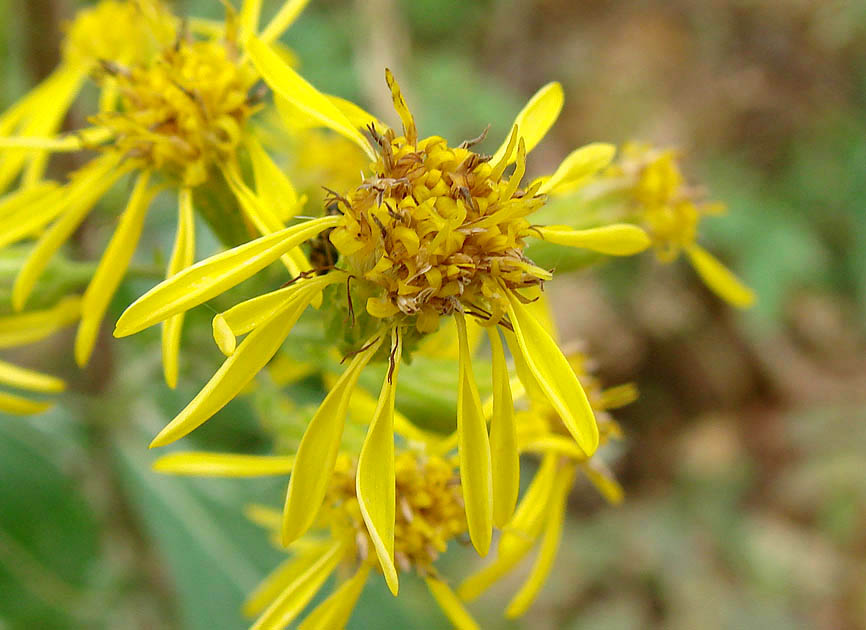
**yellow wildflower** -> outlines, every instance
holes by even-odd
[[[0,136],[43,137],[55,134],[89,74],[96,70],[102,60],[113,60],[117,63],[134,65],[146,63],[163,47],[171,43],[173,18],[157,0],[103,0],[93,6],[80,9],[72,20],[64,26],[65,35],[62,45],[62,59],[59,65],[49,76],[0,116]],[[0,194],[23,172],[21,188],[30,188],[41,181],[48,158],[48,151],[6,150],[0,156]],[[111,109],[116,105],[117,93],[114,85],[106,85],[99,96],[103,109]]]
[[[702,216],[722,214],[725,209],[722,203],[701,201],[700,191],[687,185],[679,166],[676,152],[670,149],[655,150],[645,145],[629,144],[623,148],[621,159],[606,174],[615,179],[624,180],[631,203],[629,212],[634,214],[637,222],[644,227],[652,240],[658,259],[664,262],[672,262],[684,250],[703,282],[717,295],[735,306],[745,308],[754,304],[755,294],[720,262],[696,242],[698,226]]]
[[[622,502],[623,490],[607,467],[597,455],[589,457],[574,445],[558,413],[537,390],[520,358],[515,356],[517,372],[521,381],[525,383],[529,407],[516,413],[516,438],[520,452],[542,455],[541,465],[510,520],[503,528],[495,560],[464,581],[458,590],[460,597],[470,602],[512,570],[538,545],[538,553],[529,575],[506,609],[505,614],[510,618],[522,616],[534,601],[552,569],[561,538],[568,496],[577,472],[581,471],[611,504]],[[571,368],[584,387],[598,420],[601,444],[621,436],[620,428],[607,411],[628,404],[638,395],[633,384],[603,389],[598,379],[587,370],[588,358],[576,352],[569,357]],[[542,300],[533,305],[539,318],[547,322],[551,330],[555,328]]]
[[[80,312],[80,299],[76,297],[67,297],[51,308],[12,315],[0,316],[0,349],[18,347],[44,339],[77,320]],[[0,386],[38,393],[55,393],[63,391],[65,385],[63,381],[55,377],[29,370],[4,361],[0,361]],[[52,403],[34,400],[15,394],[0,391],[0,412],[21,415],[40,413],[50,407]]]
[[[105,107],[90,119],[91,127],[60,138],[13,137],[0,139],[0,145],[13,153],[29,150],[56,152],[94,150],[100,155],[72,174],[62,187],[45,181],[15,192],[0,200],[0,246],[29,237],[43,230],[16,280],[13,292],[13,307],[21,310],[50,258],[83,221],[99,199],[123,176],[137,172],[132,194],[83,299],[81,324],[75,342],[75,358],[81,366],[89,360],[101,321],[133,255],[152,198],[166,186],[177,189],[179,214],[176,240],[167,271],[169,277],[189,266],[195,258],[194,192],[211,181],[222,179],[234,196],[243,216],[231,219],[243,228],[245,222],[261,235],[284,228],[284,222],[300,209],[293,186],[272,160],[248,127],[249,118],[260,106],[252,89],[260,77],[243,52],[243,42],[258,22],[259,1],[247,0],[239,17],[229,10],[225,24],[206,39],[195,38],[177,19],[157,21],[139,18],[139,30],[150,28],[152,40],[164,45],[147,59],[120,53],[117,58],[101,58],[96,78],[105,90],[116,94],[120,107]],[[183,315],[178,313],[163,325],[163,357],[166,382],[174,388],[177,380],[179,346]],[[306,2],[291,1],[285,4],[264,31],[273,40],[288,26]],[[283,261],[293,275],[311,268],[299,249],[284,252]],[[242,149],[250,160],[258,191],[254,192],[243,180],[238,154]],[[73,43],[86,36],[85,32],[72,38]]]
[[[395,596],[398,589],[398,572],[414,572],[424,578],[433,596],[456,627],[469,629],[478,627],[435,568],[435,562],[453,540],[465,534],[467,527],[459,475],[450,459],[406,449],[391,458],[395,460],[395,476],[390,487],[391,505],[400,507],[392,515],[392,539],[384,542],[369,524],[369,511],[383,508],[365,504],[363,489],[365,479],[361,470],[364,451],[359,461],[344,452],[338,456],[327,486],[325,498],[314,517],[315,528],[326,533],[306,536],[291,545],[292,555],[259,585],[244,604],[244,612],[250,616],[260,615],[252,627],[257,630],[283,628],[299,617],[330,575],[342,564],[354,567],[352,576],[338,585],[332,594],[308,614],[298,627],[304,630],[344,628],[373,568],[378,567]],[[251,456],[193,452],[171,454],[158,459],[153,468],[164,473],[245,477],[287,473],[296,463],[295,458],[283,456]],[[267,508],[253,507],[250,515],[272,529],[279,541],[280,513]]]
[[[392,436],[394,390],[399,362],[420,337],[435,330],[441,316],[454,317],[459,345],[458,446],[470,537],[482,556],[489,549],[494,512],[506,513],[512,494],[496,494],[493,479],[505,473],[512,479],[515,455],[496,460],[510,467],[508,472],[492,469],[490,444],[470,359],[466,314],[488,327],[493,340],[502,330],[509,334],[510,351],[521,356],[581,450],[589,455],[598,447],[598,429],[582,388],[550,335],[527,310],[522,290],[536,288],[553,276],[523,256],[525,240],[533,237],[618,255],[635,254],[650,245],[647,235],[635,225],[621,224],[580,231],[561,226],[533,226],[527,218],[545,203],[546,194],[587,176],[586,164],[597,170],[605,161],[577,159],[595,151],[611,156],[609,145],[589,145],[569,156],[554,174],[521,187],[527,155],[552,125],[562,106],[562,88],[556,82],[541,89],[520,113],[509,137],[492,158],[471,151],[472,141],[452,148],[440,137],[419,138],[413,118],[390,71],[385,74],[404,130],[400,135],[354,107],[324,95],[296,74],[274,50],[252,37],[247,45],[252,61],[278,96],[358,144],[375,159],[366,179],[351,192],[332,196],[333,213],[261,238],[203,261],[157,286],[130,306],[117,323],[116,336],[127,336],[183,312],[245,280],[303,242],[327,230],[339,257],[336,267],[303,277],[289,286],[242,303],[213,319],[215,338],[228,359],[201,392],[153,441],[152,446],[166,445],[197,428],[234,397],[273,356],[300,315],[329,285],[346,283],[347,309],[355,326],[345,330],[352,361],[306,429],[289,489],[283,533],[286,544],[303,534],[313,522],[310,506],[322,503],[343,430],[348,399],[364,366],[375,358],[389,358],[390,369],[380,395],[377,418],[371,425],[365,448],[381,453]],[[501,382],[496,385],[496,424],[509,422],[509,390]],[[393,459],[383,458],[376,464],[385,488],[393,474]],[[366,123],[379,151],[375,152],[358,128]],[[494,362],[504,361],[502,343],[494,343]],[[365,309],[352,307],[359,298]],[[237,336],[249,335],[237,346]],[[391,337],[390,352],[383,340]],[[511,176],[504,173],[514,163]]]

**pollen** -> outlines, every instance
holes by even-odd
[[[431,332],[437,328],[439,316],[464,311],[495,323],[505,314],[505,298],[502,288],[515,289],[542,284],[551,274],[535,266],[523,255],[524,239],[533,230],[526,217],[543,205],[545,196],[538,194],[539,184],[523,189],[520,184],[525,168],[525,147],[513,132],[507,153],[495,164],[489,157],[471,150],[484,136],[452,148],[441,136],[418,139],[415,123],[390,72],[387,77],[397,111],[403,123],[403,135],[398,136],[390,128],[381,133],[372,125],[369,130],[379,148],[370,176],[346,196],[335,196],[334,201],[343,216],[343,223],[331,232],[330,239],[341,255],[348,272],[376,287],[366,305],[369,314],[377,318],[412,317],[419,332]],[[513,173],[506,177],[505,172],[511,161],[517,161]]]
[[[435,456],[424,456],[411,451],[404,451],[395,457],[396,493],[395,546],[395,564],[403,572],[414,570],[422,575],[435,575],[434,562],[446,549],[449,542],[467,531],[464,505],[458,471],[449,460]],[[374,552],[362,518],[355,491],[355,462],[347,455],[341,455],[337,462],[322,517],[335,535],[345,534],[347,529],[352,529],[358,554],[362,560]]]
[[[142,161],[144,167],[156,169],[177,179],[185,186],[195,186],[204,182],[212,165],[231,158],[242,139],[245,122],[257,108],[249,94],[258,77],[250,66],[239,62],[237,50],[232,41],[195,41],[180,35],[174,45],[167,47],[150,63],[127,67],[111,63],[103,64],[103,78],[116,81],[121,98],[121,109],[116,112],[105,112],[93,117],[92,122],[110,130],[115,140],[106,147],[123,154],[127,158]]]

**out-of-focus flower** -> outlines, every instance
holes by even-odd
[[[137,39],[145,39],[158,49],[147,55],[133,55],[120,46],[117,57],[99,57],[99,65],[90,67],[106,95],[101,111],[89,119],[93,126],[58,138],[34,137],[31,129],[19,129],[21,136],[0,138],[0,155],[92,150],[100,154],[71,175],[62,187],[44,181],[23,187],[0,200],[0,247],[39,234],[38,239],[16,280],[13,291],[13,307],[21,310],[51,257],[73,233],[104,194],[126,174],[137,173],[131,196],[83,299],[81,323],[76,337],[75,358],[81,366],[89,360],[103,316],[132,258],[152,199],[163,188],[177,189],[179,213],[177,235],[167,271],[169,277],[193,263],[195,246],[193,192],[219,184],[229,189],[241,211],[238,217],[234,204],[215,219],[200,209],[212,224],[239,225],[243,231],[238,240],[245,240],[251,233],[266,234],[280,229],[300,210],[294,188],[257,140],[249,123],[251,115],[260,108],[260,96],[253,89],[260,77],[244,53],[244,43],[256,26],[261,2],[246,0],[239,16],[229,9],[225,22],[204,38],[194,36],[179,19],[165,15],[159,5],[150,2],[106,5],[101,12],[129,10],[134,17],[104,27],[116,29],[133,22],[137,28],[127,45],[132,50]],[[177,382],[179,345],[183,314],[178,314],[163,325],[163,357],[166,382],[173,387]],[[291,23],[306,2],[288,1],[261,34],[272,41]],[[295,247],[282,257],[294,276],[311,268],[302,252]],[[243,151],[251,162],[256,191],[244,182],[238,157]],[[97,18],[88,14],[78,29],[97,29]],[[72,41],[83,47],[87,34],[72,30]],[[107,44],[92,54],[112,52]],[[117,31],[110,41],[123,38]]]
[[[746,286],[726,267],[696,242],[700,220],[703,216],[723,214],[725,207],[722,203],[703,201],[701,191],[687,184],[679,166],[677,153],[671,149],[656,149],[640,144],[626,144],[617,162],[608,169],[606,175],[626,188],[628,195],[627,211],[639,225],[645,228],[651,239],[658,259],[664,262],[672,262],[684,251],[704,283],[717,295],[733,305],[742,308],[750,307],[755,301],[754,292]]]
[[[460,351],[457,424],[461,473],[470,537],[482,556],[489,549],[494,513],[509,514],[517,489],[493,484],[493,478],[516,479],[517,455],[513,447],[505,457],[493,456],[471,364],[465,316],[469,315],[489,329],[496,364],[505,365],[500,330],[506,332],[512,352],[521,356],[552,406],[556,408],[578,447],[589,456],[598,446],[598,432],[590,405],[579,383],[553,339],[526,308],[527,294],[553,276],[523,256],[525,239],[536,238],[616,255],[632,255],[650,246],[646,233],[632,224],[615,224],[587,230],[531,225],[529,217],[546,202],[546,194],[604,168],[614,155],[610,145],[589,145],[568,156],[554,174],[521,187],[527,155],[553,124],[562,106],[562,87],[554,82],[542,88],[519,114],[511,134],[492,157],[472,152],[473,140],[452,148],[440,137],[419,138],[412,116],[390,71],[385,74],[403,129],[400,135],[352,105],[323,95],[294,72],[273,49],[252,37],[247,45],[253,63],[278,96],[360,145],[375,160],[365,181],[344,195],[334,193],[328,206],[334,213],[256,240],[202,262],[160,284],[130,306],[117,323],[116,336],[127,336],[185,311],[229,289],[312,237],[331,229],[329,240],[340,256],[335,268],[306,276],[286,288],[246,301],[214,319],[215,339],[229,359],[193,401],[155,438],[152,447],[167,444],[194,430],[228,402],[271,359],[304,309],[330,285],[343,284],[349,318],[341,341],[352,350],[350,364],[307,427],[290,483],[283,530],[284,543],[300,537],[314,522],[311,507],[323,501],[343,431],[347,402],[363,367],[374,358],[390,360],[390,368],[364,448],[382,454],[373,465],[383,488],[393,484],[393,458],[384,457],[386,445],[393,442],[393,399],[398,363],[420,338],[436,330],[441,317],[454,317]],[[501,369],[495,384],[494,427],[512,421],[509,382]],[[376,153],[358,128],[366,125],[376,144]],[[359,467],[363,478],[366,464],[363,450]],[[235,338],[248,332],[240,346]]]
[[[67,297],[51,308],[10,315],[0,316],[0,349],[18,347],[44,339],[77,320],[80,313],[80,299],[76,297]],[[64,382],[58,378],[26,369],[4,361],[0,361],[0,386],[36,393],[55,393],[63,391],[65,387]],[[17,394],[0,391],[0,412],[22,415],[39,413],[52,406],[52,402],[35,400]]]
[[[64,25],[61,62],[49,76],[0,115],[0,137],[11,136],[44,138],[56,132],[89,75],[98,69],[102,60],[112,60],[117,64],[136,65],[148,63],[160,50],[171,43],[175,20],[158,0],[103,0],[93,6],[80,9],[71,21]],[[23,172],[20,186],[23,190],[40,184],[49,155],[48,150],[36,151],[23,149],[0,151],[0,194]],[[100,96],[101,109],[110,110],[116,106],[118,93],[114,83],[105,81]]]
[[[436,569],[435,562],[453,540],[467,531],[459,474],[450,458],[405,449],[396,455],[394,485],[382,489],[398,508],[394,517],[392,546],[386,551],[394,560],[382,563],[382,547],[387,544],[367,524],[369,510],[383,510],[383,504],[368,506],[360,494],[365,480],[359,475],[357,458],[345,453],[339,455],[327,487],[325,500],[314,516],[314,531],[293,543],[289,550],[292,555],[259,585],[243,606],[248,616],[259,616],[252,628],[259,630],[283,628],[299,617],[330,575],[341,565],[352,567],[351,577],[341,582],[330,596],[309,613],[298,627],[304,630],[327,630],[344,627],[373,568],[382,570],[387,584],[396,596],[398,588],[398,572],[414,572],[424,578],[434,598],[455,626],[469,629],[478,627]],[[164,473],[245,477],[288,473],[296,461],[292,457],[231,455],[210,453],[174,453],[158,459],[153,468]],[[280,541],[281,516],[278,511],[253,506],[250,516],[273,530],[275,541]]]

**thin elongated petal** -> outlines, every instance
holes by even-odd
[[[593,411],[583,389],[570,365],[553,339],[512,293],[506,290],[508,301],[508,312],[518,344],[517,348],[511,348],[513,354],[519,352],[543,392],[581,449],[589,456],[598,448],[599,434]]]
[[[458,587],[457,592],[461,599],[468,602],[474,601],[492,585],[513,570],[532,548],[532,541],[520,540],[506,550],[499,549],[497,556],[492,562],[468,577]]]
[[[586,456],[582,450],[575,444],[573,440],[563,436],[553,435],[544,435],[525,444],[522,450],[537,453],[555,453],[569,457],[578,461],[586,461]]]
[[[75,359],[80,368],[86,365],[92,353],[98,332],[107,308],[128,267],[140,237],[149,206],[157,190],[149,187],[150,173],[146,171],[139,175],[124,211],[83,297],[80,323],[75,340]]]
[[[528,489],[518,505],[511,522],[503,530],[503,534],[499,542],[499,554],[510,555],[513,549],[524,549],[527,543],[533,544],[541,532],[547,507],[550,503],[555,484],[558,467],[559,456],[554,453],[544,453],[541,466],[532,481]]]
[[[271,43],[278,39],[294,22],[310,0],[287,0],[277,13],[263,30],[260,37],[261,41],[267,44]]]
[[[527,154],[541,141],[558,117],[564,101],[563,87],[557,82],[551,82],[541,88],[528,102],[517,116],[514,123],[518,126],[518,133],[524,140]],[[506,153],[509,139],[506,139],[491,159],[491,164],[497,164]],[[509,163],[513,162],[516,156],[511,156]]]
[[[78,319],[81,309],[81,299],[77,296],[68,296],[49,309],[27,312],[0,317],[0,348],[16,347],[44,339]]]
[[[195,235],[194,212],[192,200],[192,190],[185,188],[179,192],[178,205],[178,225],[172,254],[167,271],[167,278],[171,277],[189,266],[193,263],[195,255]],[[163,322],[161,338],[164,378],[168,386],[173,389],[176,387],[179,370],[179,354],[182,328],[185,314],[181,312],[170,317]]]
[[[360,567],[350,579],[342,583],[335,591],[299,624],[298,630],[342,630],[348,622],[367,581],[372,565],[368,562],[362,562]]]
[[[44,232],[30,253],[15,281],[12,294],[13,307],[17,310],[22,309],[35,284],[53,255],[72,234],[85,218],[99,198],[132,167],[116,165],[116,160],[112,155],[112,159],[102,163],[105,171],[101,179],[95,179],[88,189],[82,190],[79,197],[69,200],[69,204],[58,220]]]
[[[488,326],[487,330],[491,345],[493,376],[493,407],[490,425],[491,464],[493,484],[493,522],[498,527],[503,527],[511,517],[516,504],[519,490],[519,458],[517,446],[517,437],[512,396],[502,342],[497,328]]]
[[[227,359],[208,383],[190,403],[153,440],[151,447],[164,446],[188,434],[207,420],[241,392],[275,354],[302,313],[319,290],[317,285],[302,293],[275,312],[271,318],[247,336],[233,355]]]
[[[251,59],[265,81],[279,95],[325,126],[332,129],[355,143],[364,150],[371,159],[375,159],[375,155],[368,141],[339,108],[332,103],[328,98],[299,75],[272,49],[262,40],[251,38],[248,44],[248,51]]]
[[[272,209],[280,220],[287,221],[296,215],[301,209],[297,192],[289,179],[271,158],[256,138],[250,137],[247,142],[247,149],[251,159],[257,192],[266,206]]]
[[[314,521],[325,496],[337,456],[350,397],[361,371],[382,344],[382,338],[378,338],[365,349],[355,355],[350,364],[329,392],[309,423],[299,446],[294,469],[289,483],[283,520],[282,541],[286,546],[307,531]]]
[[[258,195],[245,184],[236,164],[223,167],[224,176],[242,211],[246,217],[263,236],[285,229],[285,225],[272,208],[261,200]],[[280,257],[292,276],[296,278],[301,272],[309,270],[311,266],[299,248],[295,247]]]
[[[35,401],[22,397],[2,392],[0,392],[0,412],[15,415],[33,415],[45,411],[53,406],[52,402]]]
[[[613,159],[617,149],[613,144],[599,143],[593,143],[576,149],[564,159],[552,176],[544,181],[539,190],[539,194],[564,193],[576,189],[589,178],[608,166]]]
[[[314,287],[319,287],[319,291],[323,290],[327,285],[344,280],[340,274],[333,273],[308,279],[245,301],[214,317],[213,324],[213,332],[215,341],[222,352],[227,356],[231,356],[236,348],[236,338],[247,333],[271,317],[273,313],[294,297],[300,292],[309,290]]]
[[[381,130],[387,127],[371,114],[354,103],[350,101],[334,95],[326,95],[329,100],[337,107],[356,128],[361,129],[365,129],[371,124]]]
[[[153,471],[169,474],[221,477],[257,477],[289,474],[293,466],[294,458],[290,456],[277,456],[245,455],[226,453],[200,452],[176,452],[161,457],[152,464]]]
[[[319,559],[287,585],[280,595],[253,624],[250,630],[281,630],[295,619],[302,611],[319,590],[345,554],[346,546],[345,541],[339,540],[331,544]]]
[[[127,309],[118,321],[114,336],[121,337],[136,333],[177,313],[185,311],[206,301],[240,283],[275,261],[284,253],[339,222],[340,218],[329,216],[313,220],[273,233],[204,260],[184,270],[150,290]]]
[[[570,466],[560,471],[557,479],[552,508],[548,516],[538,556],[525,583],[511,601],[506,609],[505,615],[509,618],[515,618],[521,616],[534,601],[551,571],[560,542],[565,514],[565,508],[569,491],[574,477],[574,467]]]
[[[254,591],[250,593],[243,605],[242,610],[243,614],[248,617],[253,617],[259,614],[278,598],[283,591],[322,557],[329,547],[329,543],[318,543],[291,556],[284,561],[258,584]]]
[[[0,384],[21,389],[32,391],[51,393],[62,392],[65,388],[65,383],[60,379],[2,361],[0,361]]]
[[[262,4],[262,0],[244,0],[241,6],[239,14],[239,21],[242,31],[247,34],[255,34],[258,30],[259,23]]]
[[[651,240],[644,230],[634,224],[613,224],[601,227],[581,230],[576,230],[564,225],[540,227],[532,230],[545,240],[556,244],[586,249],[609,255],[626,256],[637,254],[647,249],[651,245]]]
[[[621,504],[624,499],[624,490],[608,468],[601,463],[591,460],[581,467],[582,471],[595,487],[610,504],[615,505]]]
[[[488,552],[491,541],[493,521],[491,456],[489,439],[479,396],[472,369],[465,320],[462,314],[455,313],[460,353],[459,358],[458,406],[457,423],[459,466],[469,534],[474,547],[483,558]]]
[[[711,254],[697,244],[693,244],[686,250],[693,266],[705,284],[717,295],[729,303],[740,308],[749,308],[755,303],[754,291],[742,283],[736,276]]]
[[[394,419],[396,385],[402,352],[402,339],[398,328],[394,330],[395,344],[392,349],[393,367],[385,377],[376,408],[358,459],[356,481],[356,494],[361,512],[381,566],[387,585],[395,597],[398,592],[398,576],[394,561],[395,509]]]
[[[39,200],[58,188],[57,182],[42,182],[37,185],[24,189],[20,189],[10,193],[0,198],[0,219],[7,216],[15,214],[26,208],[30,208],[32,212],[32,205],[37,205]]]
[[[446,583],[434,577],[427,576],[425,581],[432,596],[454,626],[456,628],[460,630],[480,630],[480,627],[465,608],[457,596]]]
[[[78,151],[102,143],[111,138],[112,134],[111,130],[105,128],[93,127],[62,136],[56,137],[36,137],[30,136],[8,137],[0,137],[0,149],[13,149],[42,150],[54,152],[69,152]]]

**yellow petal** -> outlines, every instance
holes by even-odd
[[[7,216],[13,215],[25,209],[32,213],[32,207],[49,193],[56,190],[59,186],[54,182],[40,182],[39,184],[25,189],[20,189],[6,195],[0,199],[0,219]]]
[[[375,155],[369,143],[363,135],[343,113],[323,94],[305,80],[283,61],[279,55],[264,42],[252,37],[248,44],[248,51],[251,59],[265,81],[276,93],[327,127],[332,129],[355,143],[364,150],[371,159],[375,159]]]
[[[288,456],[266,456],[203,452],[175,452],[159,458],[152,465],[153,471],[170,474],[221,477],[254,477],[290,474],[295,458]]]
[[[650,239],[644,230],[634,224],[613,224],[596,228],[578,230],[562,225],[534,228],[533,233],[540,234],[543,239],[556,244],[587,249],[609,255],[626,256],[639,253],[647,249],[651,243]]]
[[[324,601],[311,612],[298,627],[298,630],[342,630],[348,622],[369,576],[372,565],[368,562],[363,562],[351,578],[343,583]]]
[[[239,14],[239,21],[242,32],[246,34],[255,34],[258,29],[259,22],[262,5],[262,0],[243,0]]]
[[[299,292],[309,291],[315,288],[320,291],[330,284],[344,281],[341,273],[330,273],[325,275],[299,281],[287,287],[247,300],[216,316],[213,321],[214,338],[221,350],[226,356],[230,356],[234,351],[237,337],[247,333],[271,317],[275,311],[282,307],[285,303],[297,296]]]
[[[12,296],[13,307],[20,311],[29,296],[37,280],[44,270],[52,256],[71,235],[84,219],[97,201],[112,185],[132,168],[130,165],[118,165],[116,156],[106,156],[111,158],[99,163],[102,169],[95,169],[89,174],[93,176],[101,173],[102,178],[94,177],[87,189],[80,189],[80,193],[74,198],[70,195],[63,213],[57,221],[44,232],[30,253],[15,281]]]
[[[563,87],[557,82],[552,82],[539,89],[517,116],[514,123],[518,126],[519,137],[523,137],[527,154],[538,144],[555,122],[561,110],[564,100]],[[506,153],[508,145],[508,139],[506,139],[491,159],[491,164],[497,164]],[[516,156],[511,156],[509,163],[513,162]]]
[[[145,171],[139,175],[124,211],[83,297],[81,313],[81,321],[75,339],[75,362],[81,367],[86,365],[91,355],[105,312],[127,269],[139,240],[150,203],[157,192],[156,188],[149,188],[150,176],[149,171]]]
[[[339,563],[346,551],[346,541],[338,540],[331,544],[318,560],[288,584],[279,596],[254,623],[250,630],[281,630],[297,617],[316,594]]]
[[[600,143],[592,143],[575,150],[566,157],[551,177],[544,182],[539,190],[540,194],[569,192],[577,188],[589,178],[608,166],[612,161],[617,148],[612,144]]]
[[[382,123],[372,115],[354,103],[343,98],[332,95],[326,95],[329,100],[337,107],[356,128],[361,129],[365,129],[372,124],[378,129],[385,129],[387,126]]]
[[[487,327],[491,345],[493,376],[493,410],[490,425],[490,441],[493,488],[493,523],[500,528],[511,518],[517,501],[519,486],[519,457],[517,447],[517,439],[511,388],[501,339],[497,327]]]
[[[524,496],[521,500],[510,523],[503,529],[503,533],[499,543],[499,554],[509,555],[515,550],[525,549],[527,544],[533,544],[541,532],[546,512],[550,503],[557,476],[559,455],[552,453],[545,453],[541,465]]]
[[[403,97],[398,83],[389,68],[385,69],[386,82],[392,94],[392,99],[393,105],[402,123],[404,133],[403,134],[409,144],[414,144],[417,139],[417,131],[414,118]]]
[[[318,543],[291,556],[284,561],[258,584],[254,591],[249,594],[242,607],[243,614],[249,618],[259,614],[280,596],[283,591],[322,557],[329,547],[329,543]]]
[[[350,364],[328,393],[306,428],[297,452],[295,466],[289,483],[283,520],[282,537],[283,544],[287,545],[307,531],[314,521],[323,502],[338,453],[350,397],[361,371],[378,349],[382,342],[381,336],[354,356]]]
[[[65,388],[65,383],[60,379],[31,370],[20,367],[0,360],[0,384],[20,389],[32,391],[51,393],[62,392]]]
[[[511,291],[505,290],[508,300],[508,312],[518,344],[517,348],[510,348],[515,355],[519,352],[543,392],[581,449],[589,456],[597,450],[599,439],[598,429],[593,412],[585,393],[569,363],[551,337]]]
[[[425,581],[432,596],[454,626],[456,628],[460,630],[480,630],[480,627],[474,620],[448,585],[442,581],[433,577],[427,576]]]
[[[53,402],[44,402],[34,401],[15,395],[0,392],[0,412],[15,415],[32,415],[40,413],[52,407]]]
[[[304,310],[318,292],[318,286],[313,286],[310,290],[300,293],[275,312],[272,317],[248,335],[233,355],[226,360],[217,372],[193,400],[152,440],[151,447],[164,446],[188,434],[207,420],[241,392],[275,354]]]
[[[524,451],[542,454],[547,453],[554,453],[566,456],[579,461],[586,461],[586,456],[580,447],[577,446],[572,439],[563,436],[553,435],[546,435],[529,441],[523,448]]]
[[[167,272],[167,279],[193,264],[195,253],[195,236],[194,213],[192,199],[192,191],[186,187],[179,192],[178,207],[178,224],[174,246]],[[185,314],[179,313],[170,317],[163,323],[161,336],[164,378],[168,386],[173,389],[176,387],[179,369],[179,354],[182,328]]]
[[[184,270],[153,288],[129,307],[118,321],[114,336],[121,337],[138,332],[173,315],[190,309],[233,287],[272,263],[284,253],[328,228],[333,227],[340,221],[340,217],[328,216],[306,222],[254,240],[202,261]]]
[[[509,618],[515,618],[521,616],[529,607],[533,603],[550,572],[560,543],[568,494],[574,477],[574,469],[572,465],[560,471],[554,491],[554,498],[552,508],[548,517],[538,556],[525,583],[511,601],[506,609],[505,615]]]
[[[729,270],[719,261],[707,251],[696,244],[692,244],[686,250],[693,266],[705,284],[717,295],[734,306],[741,308],[748,308],[754,304],[755,296],[753,290],[746,286]]]
[[[44,339],[78,319],[81,308],[81,299],[77,296],[67,296],[49,309],[28,312],[0,317],[0,348],[16,347]]]
[[[361,512],[388,586],[394,596],[398,594],[398,576],[394,561],[395,506],[394,415],[396,384],[402,352],[402,341],[399,329],[395,329],[392,353],[394,360],[393,368],[385,377],[376,408],[358,459],[356,481],[356,494]]]
[[[257,192],[266,206],[272,209],[280,220],[286,221],[295,216],[301,210],[297,193],[293,185],[289,179],[267,153],[258,140],[251,136],[247,141],[247,149],[251,159]]]
[[[285,229],[283,221],[275,214],[276,210],[267,204],[245,184],[236,165],[222,165],[223,174],[242,211],[246,217],[263,236]],[[293,277],[297,276],[302,272],[312,268],[299,248],[295,247],[287,253],[282,255],[281,259]]]
[[[488,553],[492,535],[493,516],[492,495],[492,479],[490,445],[485,421],[477,388],[472,370],[465,320],[461,313],[455,313],[460,353],[459,359],[458,407],[457,422],[459,463],[462,489],[470,538],[477,552],[483,557]]]
[[[55,152],[70,152],[79,151],[102,143],[111,138],[112,132],[107,128],[93,127],[62,136],[56,137],[35,137],[31,136],[9,137],[0,137],[0,149],[14,149],[41,150]]]
[[[261,33],[260,38],[263,43],[270,44],[276,40],[291,26],[310,0],[287,0]]]
[[[608,468],[601,463],[591,460],[581,467],[582,471],[595,487],[610,504],[615,505],[621,504],[624,499],[624,490]]]

